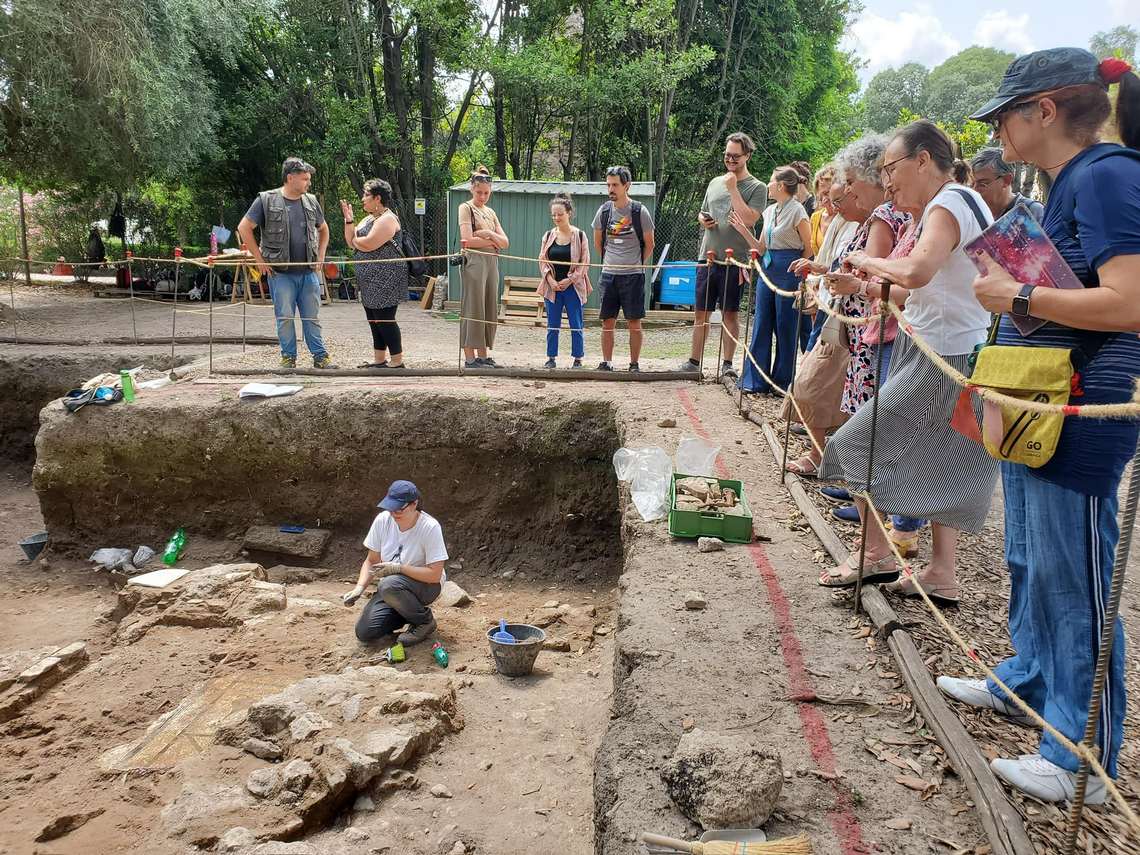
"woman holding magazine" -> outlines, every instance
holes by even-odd
[[[1140,364],[1140,158],[1140,80],[1120,59],[1099,60],[1085,49],[1055,48],[1019,57],[1008,68],[996,96],[971,118],[991,122],[1003,146],[1005,161],[1027,161],[1054,179],[1042,226],[1084,288],[1035,288],[1018,282],[996,264],[974,282],[974,290],[985,309],[1002,313],[997,344],[1068,349],[1076,367],[1072,404],[1116,403],[1131,400]],[[1117,496],[1124,466],[1137,450],[1138,421],[1068,417],[1053,457],[1037,468],[1002,462],[1006,533],[1005,555],[1011,578],[1009,627],[1015,654],[995,667],[997,677],[1074,744],[1083,740],[1118,535]],[[1046,732],[1036,754],[992,761],[995,773],[1016,788],[1046,802],[1073,799],[1078,759]],[[1118,620],[1098,723],[1096,748],[1105,771],[1115,777],[1125,715],[1124,636]],[[994,682],[941,677],[938,686],[952,697],[1018,721],[1026,719]],[[1099,141],[1099,134],[1110,114],[1109,84],[1119,83],[1115,126],[1124,146]],[[1089,778],[1086,803],[1099,804],[1105,801],[1105,783],[1095,775]],[[1011,316],[1048,322],[1026,338],[1011,321]]]

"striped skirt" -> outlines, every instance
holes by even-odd
[[[997,462],[987,454],[983,446],[954,431],[949,423],[961,390],[908,337],[900,336],[895,345],[889,378],[879,393],[874,465],[869,492],[880,512],[923,518],[967,532],[980,531],[988,513],[998,473]],[[819,477],[845,480],[853,492],[866,489],[873,402],[867,402],[827,443]],[[943,357],[957,369],[966,373],[968,355]]]

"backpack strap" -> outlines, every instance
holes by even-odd
[[[602,235],[602,253],[604,258],[608,237],[608,233],[613,207],[612,201],[607,201],[602,205],[600,223]]]
[[[631,199],[630,202],[631,218],[633,227],[639,242],[641,253],[640,258],[644,260],[645,248],[645,241],[641,216],[643,206],[635,200]]]
[[[959,195],[966,201],[980,228],[984,231],[990,225],[987,221],[976,201],[971,193],[965,189],[960,187],[954,187],[950,189]]]

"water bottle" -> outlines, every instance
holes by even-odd
[[[213,256],[218,254],[218,238],[215,231],[211,230],[210,237],[210,255]]]
[[[129,370],[124,369],[120,371],[120,382],[124,400],[129,403],[135,401],[135,389],[132,376]]]
[[[442,668],[448,668],[449,657],[447,652],[439,642],[435,642],[432,648],[432,656],[436,663]]]
[[[180,527],[169,540],[164,550],[162,559],[164,564],[168,566],[173,566],[178,560],[182,554],[186,543],[186,536],[184,528]]]

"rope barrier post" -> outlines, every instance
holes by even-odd
[[[126,254],[126,266],[128,277],[128,281],[129,301],[131,310],[132,328],[133,336],[135,344],[138,345],[137,321],[135,303],[135,297],[133,291],[133,269],[132,265],[133,259],[133,252],[127,249]]]
[[[17,318],[15,297],[14,294],[14,281],[15,275],[13,271],[13,275],[9,279],[10,298],[12,311],[13,339],[19,344],[18,333]]]
[[[718,383],[723,369],[724,317],[725,308],[722,300],[720,310],[722,315],[721,324],[721,330],[718,336],[718,348],[715,372],[715,376]],[[729,270],[732,269],[739,278],[739,271],[732,267],[734,261],[733,256],[734,252],[732,248],[726,248],[725,252],[727,265],[725,275],[726,282],[725,289],[727,294],[727,278]]]
[[[792,375],[787,392],[789,400],[785,402],[787,413],[783,442],[783,449],[780,470],[777,474],[778,483],[782,485],[784,475],[786,471],[793,406],[790,400],[794,392],[799,346],[800,331],[802,324],[803,311],[806,300],[806,289],[804,280],[800,280],[796,319],[795,336],[793,342],[792,367]]]
[[[865,490],[869,496],[872,482],[877,422],[879,391],[882,385],[883,361],[882,331],[886,328],[890,298],[890,282],[883,281],[881,285],[882,290],[880,302],[880,342],[876,349],[875,393],[871,401],[871,421],[870,442]],[[871,514],[877,512],[868,501],[862,516],[862,533],[855,594],[855,614],[862,612],[862,591],[867,542],[868,522]]]
[[[460,254],[462,261],[460,268],[460,310],[459,314],[460,318],[458,326],[459,328],[459,359],[458,366],[461,371],[464,366],[463,335],[463,298],[464,292],[463,269],[467,262],[467,240],[460,240]]]
[[[181,247],[175,247],[174,253],[175,263],[174,299],[172,306],[172,327],[171,350],[171,371],[174,367],[176,324],[178,291],[180,283],[180,271],[182,259],[182,251]]]
[[[1140,446],[1132,459],[1131,471],[1120,522],[1120,533],[1115,552],[1112,578],[1105,622],[1102,631],[1090,699],[1086,727],[1081,745],[1092,751],[1095,744],[1102,707],[1104,688],[1113,650],[1116,626],[1134,527],[1140,488]],[[1083,816],[1090,767],[1087,757],[1081,756],[1066,832],[1065,855],[1075,855],[1079,831]]]
[[[746,369],[749,354],[751,321],[756,309],[756,304],[759,282],[759,276],[751,277],[750,284],[748,311],[746,317],[744,336],[737,343],[743,353],[741,374],[737,382],[738,392],[737,398],[738,414],[742,416],[743,410],[743,376]],[[760,257],[759,250],[752,248],[750,252],[750,263],[754,270],[758,267]]]
[[[28,249],[26,212],[25,203],[25,195],[21,185],[18,189],[19,211],[21,234],[21,243],[26,286],[30,287],[32,283],[31,276],[31,268],[30,257]],[[15,310],[14,297],[14,289],[12,293],[13,299],[13,311]]]
[[[207,284],[209,292],[208,300],[209,310],[209,340],[208,363],[208,375],[212,376],[213,372],[213,345],[214,341],[213,326],[213,297],[216,277],[214,267],[215,253],[211,252],[207,260],[207,266],[208,270],[207,279]]]

